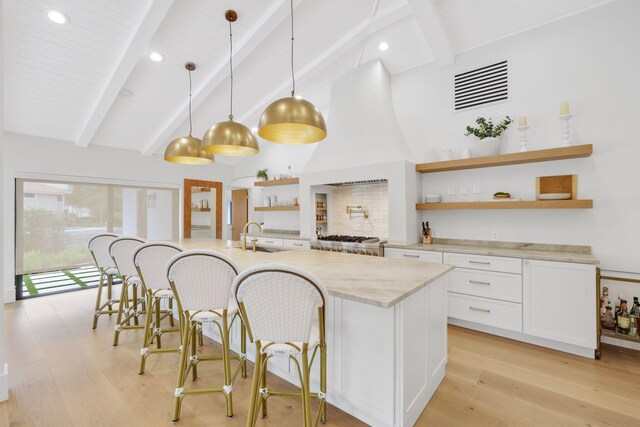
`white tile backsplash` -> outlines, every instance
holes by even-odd
[[[387,238],[389,233],[388,183],[380,183],[378,184],[352,185],[335,187],[331,206],[332,226],[331,233]],[[347,212],[347,205],[361,205],[367,210],[369,215],[366,220],[361,214],[353,214],[351,220]]]

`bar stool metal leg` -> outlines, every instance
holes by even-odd
[[[100,307],[102,291],[104,280],[105,273],[104,272],[102,268],[100,268],[100,279],[98,287],[98,291],[96,299],[95,310],[93,320],[93,324],[92,328],[96,330],[99,314],[100,316],[101,307]]]

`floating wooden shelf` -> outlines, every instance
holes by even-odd
[[[416,203],[416,210],[455,210],[478,209],[589,209],[593,207],[593,200],[549,200],[547,201],[502,201],[462,202],[428,203]]]
[[[254,211],[299,211],[300,207],[298,206],[273,206],[271,207],[256,207],[255,206]]]
[[[212,210],[209,208],[191,208],[192,212],[209,212]]]
[[[511,153],[492,156],[426,163],[416,164],[416,171],[423,173],[428,173],[449,171],[501,166],[557,160],[588,157],[592,154],[593,148],[592,144],[580,145],[532,151]]]
[[[211,188],[207,188],[203,187],[201,188],[197,187],[193,187],[191,191],[193,192],[191,193],[209,193],[211,192]]]
[[[254,186],[265,187],[273,186],[292,185],[299,184],[299,178],[289,178],[285,179],[276,180],[258,181],[254,182]]]
[[[316,220],[316,223],[327,223],[327,220]]]
[[[327,210],[327,208],[325,207],[316,207],[316,210]]]

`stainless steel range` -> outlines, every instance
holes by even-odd
[[[383,245],[387,241],[382,241],[376,237],[353,236],[343,235],[329,235],[327,236],[320,236],[310,241],[311,249],[366,255],[375,256],[383,256]]]

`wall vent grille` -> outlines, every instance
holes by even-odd
[[[455,110],[458,111],[508,99],[508,63],[506,59],[504,61],[455,75]]]

